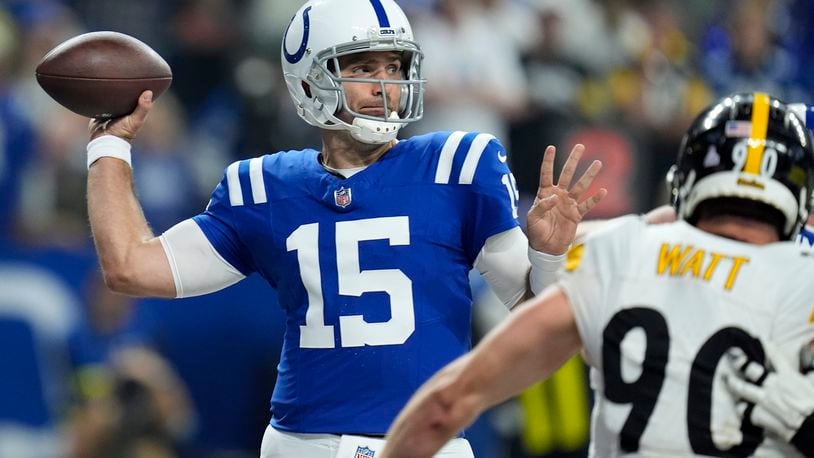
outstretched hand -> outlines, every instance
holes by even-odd
[[[128,115],[117,118],[104,120],[96,119],[92,119],[89,124],[90,140],[92,140],[103,135],[113,135],[124,139],[129,142],[133,140],[144,123],[153,105],[153,95],[152,91],[146,90],[140,96],[137,105],[133,112]]]
[[[578,143],[572,150],[560,174],[558,182],[554,184],[554,165],[556,148],[550,145],[546,148],[541,168],[539,187],[533,204],[528,213],[527,228],[529,242],[532,248],[538,251],[554,255],[564,254],[575,238],[577,226],[588,212],[607,195],[607,190],[602,188],[592,195],[585,197],[586,192],[601,169],[602,163],[597,160],[593,162],[575,184],[570,185],[585,147]]]

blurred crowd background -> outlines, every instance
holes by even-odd
[[[168,60],[175,76],[171,89],[161,97],[134,147],[135,188],[156,234],[202,210],[227,165],[235,160],[281,150],[319,147],[319,135],[296,116],[281,76],[279,57],[284,28],[302,1],[293,0],[0,0],[0,458],[41,457],[256,457],[266,423],[285,323],[272,290],[255,277],[216,295],[179,301],[137,300],[108,293],[100,280],[85,210],[87,121],[54,103],[36,84],[33,68],[48,51],[66,39],[86,31],[113,30],[139,37]],[[576,141],[587,145],[587,155],[606,163],[598,184],[612,192],[593,214],[600,218],[647,210],[666,201],[664,175],[674,159],[681,136],[695,113],[721,94],[762,89],[790,102],[814,103],[814,0],[401,0],[425,53],[427,88],[425,119],[407,128],[405,135],[438,130],[474,130],[493,133],[505,142],[519,189],[530,197],[536,188],[543,148],[550,143],[567,152]],[[585,456],[590,398],[583,365],[575,359],[550,381],[487,413],[469,433],[478,457]],[[472,287],[478,303],[474,329],[479,336],[504,314],[476,275]]]

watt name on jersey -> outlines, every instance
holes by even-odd
[[[742,423],[735,409],[735,402],[723,384],[723,376],[729,368],[725,360],[728,349],[737,347],[759,361],[764,357],[763,342],[771,342],[796,366],[799,349],[814,338],[814,282],[810,281],[814,258],[795,242],[783,242],[762,246],[752,245],[711,235],[683,222],[648,226],[638,215],[615,219],[607,228],[588,237],[585,243],[571,250],[561,284],[572,305],[591,369],[591,381],[598,394],[593,421],[594,455],[607,457],[638,453],[649,456],[722,456],[725,450],[733,456],[796,456],[794,449],[767,437],[756,427]]]

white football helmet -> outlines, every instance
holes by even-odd
[[[423,55],[417,43],[413,41],[412,29],[403,11],[393,0],[309,0],[299,10],[288,25],[282,45],[282,66],[287,87],[297,107],[298,114],[309,124],[326,129],[338,130],[345,129],[358,141],[373,144],[380,144],[393,140],[401,127],[422,117],[424,85],[421,67]],[[339,73],[339,57],[369,51],[395,51],[402,54],[404,80],[388,80],[353,78],[342,78]],[[391,107],[384,96],[384,116],[372,116],[352,111],[348,104],[343,84],[347,81],[377,83],[382,85],[382,93],[386,93],[384,85],[395,84],[400,86],[400,107]],[[350,124],[338,118],[337,113],[343,109],[354,117]]]

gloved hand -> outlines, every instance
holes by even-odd
[[[814,380],[798,372],[771,344],[765,344],[766,360],[765,365],[749,359],[741,350],[731,350],[728,359],[732,366],[734,376],[726,377],[726,383],[730,391],[742,401],[753,404],[754,408],[748,409],[745,403],[739,404],[739,412],[748,416],[752,423],[790,443],[808,457],[814,457]],[[807,345],[804,351],[809,351]]]

